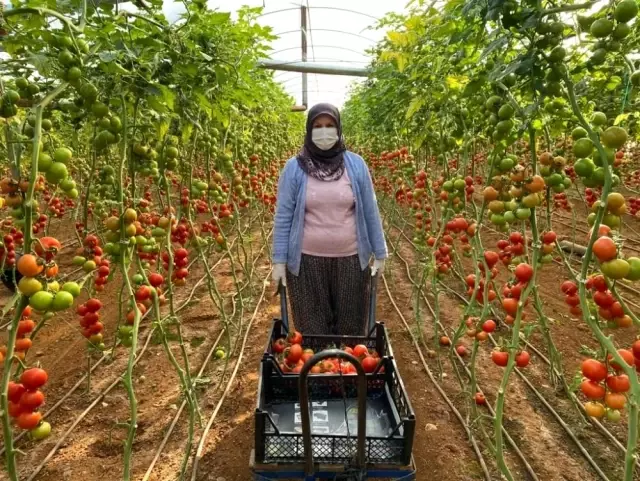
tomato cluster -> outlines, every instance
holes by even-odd
[[[636,198],[632,197],[627,199],[628,201],[628,212],[633,216],[637,216],[637,215],[640,210],[640,198]]]
[[[492,351],[491,356],[492,361],[497,365],[501,367],[507,366],[509,357],[509,352],[501,349],[496,349]],[[528,366],[530,362],[530,355],[527,351],[521,350],[516,353],[515,359],[516,367],[523,368]]]
[[[589,207],[592,207],[598,199],[599,198],[599,194],[596,190],[596,189],[586,187],[584,192],[585,196],[585,201]]]
[[[580,390],[587,400],[584,405],[586,413],[592,417],[601,418],[606,415],[607,419],[614,422],[619,420],[621,416],[620,411],[626,406],[627,398],[626,394],[630,389],[630,382],[628,376],[623,373],[623,367],[613,360],[613,356],[609,354],[605,362],[590,358],[583,361],[581,371],[585,379],[580,383]],[[628,366],[635,366],[636,371],[640,372],[640,340],[636,340],[630,349],[618,349],[617,353]]]
[[[188,225],[186,219],[182,218],[179,224],[172,227],[171,232],[171,241],[181,244],[182,246],[186,245],[188,239],[193,236],[193,231]]]
[[[48,436],[51,429],[50,425],[42,420],[42,414],[37,411],[45,402],[45,397],[43,393],[40,389],[47,382],[48,378],[46,371],[40,368],[28,368],[20,375],[20,382],[9,381],[8,386],[8,412],[11,417],[15,419],[16,425],[22,429],[31,430],[32,437],[36,439],[42,439]]]
[[[510,233],[508,240],[504,239],[499,240],[497,244],[499,251],[499,260],[506,266],[510,265],[514,257],[523,255],[525,251],[524,242],[524,236],[518,230]]]
[[[611,234],[606,229],[598,231],[599,236],[592,246],[593,252],[599,262],[601,272],[609,279],[616,280],[625,279],[633,281],[640,280],[640,258],[636,257],[623,258],[619,249],[615,241],[607,234]]]
[[[605,277],[601,275],[596,275],[588,278],[585,285],[587,289],[591,291],[593,301],[598,308],[597,313],[600,318],[610,322],[612,327],[628,327],[632,326],[633,322],[629,316],[625,314],[624,310],[619,302],[615,300],[613,294],[609,291]]]
[[[19,243],[18,240],[22,240],[23,236],[22,232],[18,231],[14,228],[12,228],[12,233],[5,234],[3,238],[3,243],[0,247],[0,262],[4,263],[5,266],[12,267],[16,261],[16,257],[15,246]],[[17,238],[19,234],[19,239]]]
[[[470,224],[467,220],[460,216],[448,221],[445,227],[444,233],[439,240],[439,245],[434,254],[438,273],[445,274],[451,269],[453,261],[450,254],[452,253],[454,241],[453,235],[457,235],[461,243],[461,249],[464,256],[469,256],[471,251],[471,246],[469,242],[469,238],[475,236],[476,227],[475,223]],[[437,239],[431,235],[426,242],[429,247],[436,247]],[[420,241],[420,238],[414,240]]]
[[[481,342],[485,341],[491,333],[492,333],[496,330],[497,326],[496,322],[492,319],[488,319],[483,322],[480,322],[480,318],[471,316],[466,319],[465,324],[467,327],[466,335],[470,338],[475,339]]]
[[[103,338],[104,326],[100,319],[101,317],[99,312],[102,307],[102,304],[100,300],[96,298],[90,298],[83,304],[78,305],[75,312],[81,317],[79,321],[80,326],[83,328],[83,336],[87,338],[92,345],[100,349],[104,349]]]
[[[302,346],[303,340],[302,335],[297,331],[293,331],[285,338],[279,338],[272,342],[272,351],[277,357],[280,363],[280,369],[285,373],[292,374],[296,374],[300,373],[304,363],[314,355],[314,350]],[[343,346],[342,350],[358,358],[366,374],[367,373],[373,373],[377,368],[381,358],[375,350],[370,350],[362,344],[351,346]],[[357,374],[357,370],[353,364],[338,358],[330,358],[324,360],[313,366],[310,372],[312,374]],[[381,366],[379,372],[384,372],[384,367]]]
[[[553,198],[554,206],[557,209],[564,210],[571,213],[572,207],[569,203],[568,198],[565,192],[555,194]]]
[[[47,200],[45,196],[45,199],[48,203],[47,207],[49,211],[53,214],[53,216],[59,219],[63,217],[66,212],[67,207],[71,209],[76,205],[74,201],[70,199],[66,199],[66,202],[56,197],[51,198],[51,200]]]
[[[174,265],[172,281],[175,285],[181,286],[186,283],[186,279],[189,273],[188,268],[189,261],[188,258],[188,251],[184,248],[179,248],[174,251],[173,261]],[[167,252],[163,252],[162,256],[164,268],[167,272],[169,268],[169,256]]]

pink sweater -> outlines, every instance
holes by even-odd
[[[358,253],[356,228],[355,199],[350,180],[345,168],[344,175],[336,181],[329,182],[321,181],[309,176],[307,182],[302,249],[303,254],[324,257],[347,257]]]

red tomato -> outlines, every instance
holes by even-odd
[[[86,308],[89,312],[96,312],[101,309],[102,305],[101,301],[99,299],[95,298],[89,298],[85,304]]]
[[[542,237],[542,239],[543,243],[550,244],[554,243],[556,241],[557,237],[556,233],[553,231],[548,231],[550,232],[545,232]]]
[[[188,276],[189,272],[188,269],[184,268],[180,268],[176,270],[175,275],[177,279],[184,279]]]
[[[503,309],[504,309],[506,313],[510,315],[515,317],[518,307],[518,300],[514,298],[504,298],[502,302]]]
[[[633,344],[632,347],[632,351],[634,355],[636,358],[640,358],[640,340],[636,340]]]
[[[18,336],[22,336],[31,332],[32,332],[36,325],[34,321],[30,319],[25,319],[19,321],[17,332]]]
[[[594,302],[600,307],[605,308],[609,308],[615,301],[615,300],[609,291],[603,292],[605,291],[597,291],[593,296]]]
[[[16,419],[16,423],[21,429],[30,430],[36,427],[40,422],[42,418],[41,413],[37,412],[32,412],[30,413],[26,412],[22,412]]]
[[[521,282],[525,283],[529,281],[533,277],[534,271],[532,266],[526,263],[520,263],[516,268],[514,273],[516,278]]]
[[[587,359],[583,361],[581,366],[582,374],[590,380],[596,382],[602,381],[606,378],[607,374],[607,368],[605,364],[594,359]]]
[[[297,363],[301,359],[303,352],[302,347],[298,344],[293,344],[285,350],[284,354],[285,354],[286,361],[292,364]]]
[[[274,352],[279,354],[280,353],[284,352],[286,345],[285,340],[281,338],[276,340],[272,343],[272,348]]]
[[[24,371],[21,376],[20,379],[21,382],[27,390],[35,390],[39,388],[44,385],[47,381],[48,377],[46,371],[40,368],[31,368]]]
[[[188,251],[184,248],[179,248],[174,251],[174,257],[179,258],[186,258],[188,255]]]
[[[378,362],[373,356],[366,356],[362,361],[362,366],[365,372],[368,373],[373,373],[375,370],[377,366]]]
[[[630,388],[630,382],[628,376],[624,374],[613,376],[608,376],[606,380],[607,387],[614,392],[627,392]]]
[[[566,295],[565,300],[566,304],[572,307],[576,307],[580,304],[580,300],[578,296],[576,295]]]
[[[359,344],[360,345],[356,345],[353,349],[353,355],[358,358],[361,359],[368,355],[369,354],[368,349],[365,345]]]
[[[485,405],[486,403],[486,399],[483,393],[478,392],[478,393],[475,394],[474,399],[476,404],[479,405]]]
[[[489,268],[491,268],[496,265],[499,260],[499,254],[493,251],[485,251],[484,253],[484,257],[487,264]]]
[[[291,344],[302,344],[302,340],[303,340],[301,333],[297,331],[291,331],[287,337],[287,341]]]
[[[463,345],[458,345],[456,348],[456,350],[457,354],[461,357],[465,357],[466,356],[468,352],[467,348]]]
[[[516,355],[516,364],[517,366],[522,368],[528,366],[528,365],[530,361],[530,354],[526,351],[522,351]]]
[[[484,322],[482,326],[482,330],[487,333],[491,333],[495,331],[496,327],[496,324],[494,320],[489,319]]]
[[[44,404],[45,398],[44,394],[39,389],[34,391],[26,391],[20,399],[20,405],[23,407],[24,411],[32,411],[38,408],[43,404]]]
[[[634,366],[634,357],[632,352],[628,350],[624,349],[619,349],[617,352],[629,366]],[[617,362],[613,360],[613,357],[609,354],[608,358],[610,364],[612,368],[618,371],[622,371],[622,368]]]
[[[14,381],[9,381],[8,386],[8,400],[15,403],[18,403],[22,395],[27,389],[22,384],[13,382]]]
[[[605,388],[599,383],[590,380],[586,380],[581,383],[580,387],[581,391],[587,398],[592,399],[602,399],[605,394]]]
[[[604,236],[597,239],[593,245],[592,249],[594,254],[598,259],[599,262],[605,262],[616,258],[617,254],[617,247],[614,241],[609,237]]]
[[[507,352],[503,351],[492,351],[491,356],[492,359],[495,364],[502,367],[507,366],[509,354]]]
[[[521,232],[515,231],[510,233],[509,238],[509,239],[512,244],[521,244],[524,242],[524,238]]]
[[[10,417],[15,418],[19,416],[23,411],[22,406],[18,403],[10,401],[8,403],[8,408],[7,410]]]
[[[575,282],[568,280],[564,282],[563,282],[561,286],[561,291],[565,294],[569,296],[576,294],[578,292],[578,288]]]
[[[149,282],[153,287],[158,287],[162,285],[164,281],[164,279],[162,275],[158,273],[153,273],[148,276]]]
[[[146,300],[150,298],[151,296],[151,291],[149,287],[144,285],[139,287],[138,288],[135,293],[135,295],[136,301],[141,302]]]
[[[606,281],[603,275],[598,275],[591,278],[592,282],[592,288],[598,291],[605,291],[607,290],[607,286]]]

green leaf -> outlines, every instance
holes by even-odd
[[[460,90],[465,87],[469,80],[468,76],[460,75],[456,76],[452,75],[448,75],[446,79],[447,86],[451,89],[456,90]]]
[[[617,116],[614,121],[614,125],[618,125],[625,121],[630,115],[630,113],[624,113]]]
[[[412,99],[411,103],[410,103],[405,116],[405,119],[409,119],[424,105],[425,99],[425,98],[421,96],[417,96]]]
[[[194,94],[203,110],[210,116],[212,115],[212,105],[204,94],[201,93],[196,91]]]
[[[186,143],[189,139],[193,130],[193,124],[188,122],[185,122],[183,126],[181,137],[182,143]]]

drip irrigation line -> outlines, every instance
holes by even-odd
[[[602,434],[610,440],[623,454],[626,453],[626,449],[622,442],[597,419],[590,416],[586,416],[588,420],[600,430]],[[543,362],[549,366],[551,366],[549,359],[527,340],[521,336],[521,339],[529,349],[535,353]],[[465,297],[441,281],[440,284],[466,304],[469,302]],[[582,403],[574,393],[570,393],[582,410],[586,415],[586,411]],[[493,314],[495,318],[501,321],[506,325],[495,312],[492,307]],[[553,368],[557,376],[561,375],[554,366]],[[640,470],[640,466],[636,469]]]
[[[574,442],[585,458],[597,473],[603,480],[608,481],[608,478],[597,464],[583,445],[582,445],[568,425],[557,412],[548,402],[544,396],[539,392],[529,380],[518,368],[514,368],[516,373],[525,383],[539,399]],[[444,283],[439,283],[455,293],[457,297],[469,305],[469,301],[464,298]],[[492,335],[488,335],[494,347],[498,345]],[[608,433],[608,438],[615,438],[612,433]],[[426,302],[433,316],[434,314],[428,302]],[[409,243],[415,247],[414,243],[407,239]],[[403,231],[401,235],[406,236]],[[395,225],[392,227],[399,229]],[[605,430],[604,426],[600,426]]]
[[[142,481],[148,481],[156,464],[160,457],[172,433],[187,402],[184,399],[181,405],[156,452],[156,453],[143,478]],[[201,376],[218,345],[221,338],[228,328],[224,327],[221,331],[216,340],[210,349],[197,375],[197,378]],[[261,248],[254,260],[252,264],[254,269],[256,263],[261,257],[266,244],[263,243]],[[234,311],[231,315],[232,318],[235,314],[236,303],[233,303]],[[224,371],[219,379],[221,384],[225,374],[225,373]],[[241,288],[243,290],[251,282],[250,281]],[[231,356],[231,352],[226,355]],[[238,338],[240,336],[236,337],[236,343]]]
[[[43,419],[45,419],[58,409],[63,403],[67,399],[81,386],[84,384],[88,375],[86,372],[81,379],[69,390],[65,394],[62,398],[57,401],[47,412],[43,414]],[[109,356],[103,355],[90,369],[91,373]],[[24,437],[28,431],[24,431],[14,438],[16,441]],[[212,270],[219,266],[224,258],[220,258],[212,267],[211,270]],[[103,391],[99,396],[104,397],[113,386],[111,385],[105,389],[108,391]],[[140,357],[148,345],[149,337],[146,342],[143,349],[138,356]],[[152,311],[150,310],[143,315],[142,320]],[[4,445],[0,451],[0,455],[4,453]],[[76,422],[71,429],[75,428],[77,424]],[[69,433],[70,431],[64,434],[65,438]],[[119,378],[114,382],[117,383],[120,378]],[[150,336],[153,332],[153,328],[150,334]],[[83,412],[81,416],[86,415]]]
[[[252,316],[247,326],[240,351],[235,364],[234,369],[228,381],[224,391],[205,427],[201,436],[194,458],[192,472],[191,481],[195,481],[197,476],[198,464],[203,455],[206,439],[212,425],[224,401],[229,393],[234,380],[240,367],[245,350],[249,334],[254,321],[256,318],[262,302],[265,296],[267,286],[269,285],[268,279],[272,271],[271,267],[263,283],[263,286],[261,294],[257,302]]]
[[[623,453],[626,453],[626,448],[621,440],[619,439],[610,431],[596,418],[587,415],[588,422],[590,422]],[[537,347],[532,344],[525,338],[521,336],[520,339],[529,349],[542,359],[544,363],[551,367],[551,362]],[[438,283],[444,287],[463,302],[469,305],[469,301],[461,294],[440,280]],[[582,412],[587,414],[583,404],[572,391],[570,394],[573,400],[579,405]],[[491,308],[494,318],[501,321],[509,330],[510,328],[496,312],[493,306]],[[417,247],[402,230],[401,233],[405,240],[417,250]],[[553,369],[555,373],[559,378],[560,374],[554,366]],[[397,226],[393,225],[395,229],[400,230]],[[636,469],[640,470],[640,464]],[[490,338],[494,341],[493,337]]]
[[[147,470],[143,478],[143,481],[147,481],[150,477],[152,472],[164,449],[164,448],[180,418],[181,414],[187,403],[185,398],[180,406],[170,425]],[[223,328],[220,332],[210,349],[197,375],[197,379],[201,376],[217,347],[224,333],[226,328]]]
[[[424,368],[428,376],[440,395],[452,411],[463,427],[477,457],[484,474],[485,480],[491,481],[492,479],[476,440],[467,424],[462,416],[435,378],[426,361],[414,334],[409,327],[402,313],[398,307],[389,289],[385,276],[382,277],[388,297],[395,309],[412,341]]]
[[[70,397],[77,389],[85,383],[88,374],[86,372],[71,389],[67,391],[63,397],[61,398],[42,415],[43,419],[45,419],[58,409],[66,399]],[[103,354],[103,355],[99,360],[95,362],[91,368],[92,373],[108,356]],[[23,431],[13,438],[15,442],[27,435],[28,431]],[[4,454],[5,451],[4,444],[0,450],[0,455]]]
[[[77,417],[71,425],[62,435],[57,442],[44,459],[32,472],[26,481],[33,481],[40,472],[54,455],[74,429],[107,394],[121,382],[126,373],[123,373],[95,398],[93,402]],[[154,329],[150,329],[145,342],[141,351],[138,353],[134,362],[134,367],[138,362],[146,351],[152,337]]]
[[[434,310],[428,300],[423,289],[420,288],[411,276],[408,262],[396,250],[394,253],[405,265],[407,277],[411,284],[420,291],[422,298],[430,312],[433,319],[444,333],[449,336],[446,328],[437,318]],[[539,480],[539,478],[530,464],[526,459],[524,455],[515,442],[511,437],[504,426],[501,427],[507,441],[523,464],[526,470],[533,480]],[[464,369],[469,379],[472,377],[471,372],[460,355],[454,350],[453,350],[458,360]],[[495,416],[495,412],[490,404],[487,402],[486,407],[493,419]],[[484,394],[482,389],[480,387],[480,383],[476,381],[478,392]]]

